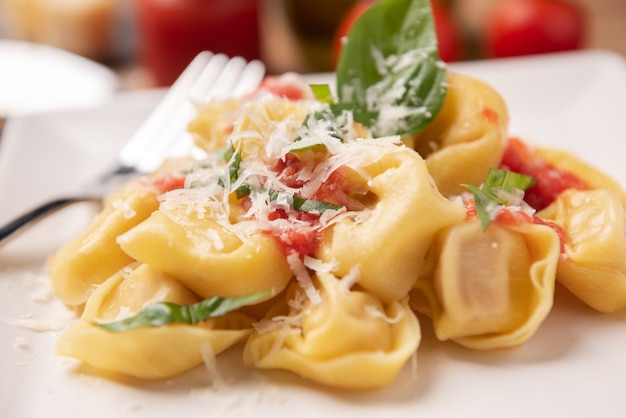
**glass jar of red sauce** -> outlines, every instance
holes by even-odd
[[[194,56],[201,51],[207,50],[217,53],[224,53],[230,56],[242,56],[248,60],[259,59],[260,49],[258,9],[258,0],[135,0],[137,22],[138,52],[139,65],[149,72],[157,86],[170,86]]]

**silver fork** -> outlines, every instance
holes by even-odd
[[[184,135],[187,124],[194,115],[197,106],[215,99],[234,98],[242,96],[256,88],[264,76],[265,70],[263,63],[256,60],[249,62],[240,57],[229,58],[222,54],[213,54],[207,50],[197,55],[182,73],[141,126],[119,152],[115,167],[100,178],[97,182],[86,187],[84,193],[71,196],[61,197],[42,204],[17,217],[0,228],[0,244],[26,227],[61,208],[73,203],[85,201],[100,201],[110,191],[133,176],[149,173],[157,169],[166,158],[179,155],[197,154],[199,150],[194,148],[193,139],[188,135]]]

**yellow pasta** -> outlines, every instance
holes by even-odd
[[[189,124],[188,129],[194,139],[194,143],[207,152],[213,152],[225,145],[228,137],[232,130],[232,125],[242,104],[241,100],[232,100],[212,102],[198,108],[197,113]]]
[[[388,386],[416,353],[422,339],[417,313],[432,319],[436,338],[480,350],[517,346],[532,338],[552,309],[556,279],[594,309],[604,312],[626,309],[626,249],[624,211],[626,195],[617,182],[568,153],[544,149],[527,153],[520,140],[506,151],[509,117],[505,101],[492,87],[477,79],[450,72],[443,109],[429,108],[430,102],[444,101],[442,81],[431,89],[435,97],[425,101],[398,99],[399,93],[411,93],[412,72],[403,69],[363,91],[346,83],[349,101],[330,103],[327,89],[317,85],[318,101],[309,94],[292,101],[266,91],[243,99],[212,103],[202,107],[188,128],[207,158],[174,162],[114,193],[89,229],[58,252],[50,261],[50,273],[55,290],[64,303],[85,308],[78,321],[59,337],[57,352],[104,371],[147,379],[169,378],[204,363],[235,344],[243,344],[243,364],[260,369],[281,369],[328,386],[361,390]],[[534,182],[530,176],[505,171],[507,161],[535,173],[563,174],[565,169],[586,180],[593,191],[566,191],[551,205],[536,215],[532,196],[551,202],[562,190]],[[372,131],[398,123],[410,130],[426,128],[414,135],[372,137]],[[150,308],[176,312],[170,317],[149,322]],[[227,301],[211,320],[205,304]],[[358,94],[366,95],[366,103],[353,110]],[[396,74],[408,91],[396,89]],[[405,64],[389,57],[385,64]]]
[[[537,215],[543,218],[553,221],[564,228],[567,234],[567,244],[565,248],[565,256],[560,260],[556,274],[557,280],[588,305],[599,311],[609,313],[626,308],[626,249],[624,211],[622,202],[623,194],[604,189],[586,191],[569,190],[560,195],[556,201]]]
[[[241,115],[234,123],[232,138],[232,146],[241,153],[242,159],[249,158],[256,158],[262,161],[267,158],[267,146],[272,136],[281,138],[275,146],[285,146],[291,143],[306,117],[310,103],[297,101],[291,101],[273,96],[265,96],[245,104]]]
[[[199,300],[196,296],[173,278],[143,264],[132,271],[122,271],[110,277],[91,295],[79,320],[60,336],[55,349],[59,355],[72,357],[101,370],[147,379],[155,379],[171,377],[203,363],[203,355],[213,356],[245,339],[251,331],[251,320],[242,314],[232,313],[225,316],[211,319],[197,325],[175,324],[159,327],[138,328],[119,333],[114,333],[94,325],[97,321],[106,322],[137,312],[150,302],[165,301],[188,305]]]
[[[506,104],[500,95],[489,85],[477,79],[451,72],[448,77],[449,86],[443,108],[432,123],[418,134],[405,138],[405,142],[425,158],[428,170],[443,195],[448,196],[459,194],[464,190],[461,183],[479,185],[485,178],[490,167],[498,167],[507,139],[509,118]]]
[[[51,259],[49,265],[49,273],[55,292],[64,303],[73,306],[81,306],[98,285],[114,273],[135,260],[120,249],[116,242],[118,236],[147,218],[152,212],[158,208],[158,202],[153,189],[136,182],[124,187],[107,198],[103,209],[98,216],[86,230],[79,236],[59,250]]]
[[[352,389],[369,389],[385,386],[391,382],[418,347],[421,337],[418,320],[409,307],[406,299],[385,304],[372,294],[361,290],[350,290],[346,284],[329,274],[320,274],[315,281],[322,300],[314,305],[300,294],[301,290],[292,289],[289,300],[282,301],[253,335],[248,339],[244,351],[244,363],[264,369],[286,369],[317,382],[337,387]]]
[[[493,222],[484,232],[478,220],[469,220],[443,230],[437,235],[427,257],[424,270],[417,281],[411,302],[414,308],[432,317],[437,338],[441,340],[453,340],[465,346],[476,349],[490,349],[520,345],[533,335],[552,308],[556,268],[560,251],[560,241],[555,231],[548,226],[529,223],[503,226]]]
[[[621,200],[625,208],[626,206],[626,194],[622,186],[617,181],[601,171],[597,168],[583,161],[576,156],[566,151],[556,149],[539,147],[534,150],[539,156],[560,169],[573,173],[581,179],[593,189],[606,189],[611,191],[617,195]]]
[[[408,148],[399,148],[381,155],[375,150],[369,161],[360,168],[371,177],[367,185],[367,191],[373,195],[371,205],[364,220],[349,218],[340,220],[326,231],[317,255],[322,261],[338,263],[334,273],[341,277],[346,275],[355,266],[359,266],[361,273],[359,284],[386,301],[398,300],[406,296],[416,279],[425,253],[435,232],[446,226],[460,222],[466,216],[463,206],[445,199],[433,185],[425,164],[421,157]]]
[[[216,296],[233,297],[270,289],[276,294],[285,287],[292,275],[289,265],[275,240],[269,235],[258,233],[242,240],[218,224],[213,218],[202,218],[193,212],[189,213],[180,208],[172,212],[157,210],[145,221],[119,237],[119,242],[122,249],[133,258],[162,270],[174,276],[202,297]]]

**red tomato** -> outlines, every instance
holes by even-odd
[[[431,3],[438,42],[439,55],[443,61],[448,62],[458,61],[463,59],[464,48],[463,47],[463,36],[449,8],[443,4],[437,1],[432,1]]]
[[[317,249],[321,238],[321,233],[312,227],[301,226],[298,228],[287,228],[273,231],[273,235],[280,246],[281,250],[286,256],[295,252],[301,256],[308,255],[313,255]]]
[[[165,193],[172,190],[182,188],[184,187],[185,179],[185,175],[177,175],[170,173],[165,173],[153,178],[147,178],[146,183],[154,187],[161,193]]]
[[[559,225],[553,222],[543,220],[537,216],[528,214],[518,210],[511,210],[507,208],[503,208],[497,212],[494,222],[502,226],[522,226],[527,223],[531,223],[548,226],[554,230],[559,238],[560,244],[560,249],[561,253],[565,253],[565,245],[569,243],[569,237],[565,229]],[[478,216],[475,201],[474,199],[470,199],[464,202],[466,213],[466,219],[477,219]]]
[[[508,170],[531,176],[536,179],[536,183],[526,191],[524,200],[535,209],[540,210],[544,208],[554,201],[563,191],[572,188],[583,190],[589,189],[589,186],[582,180],[574,174],[568,171],[560,169],[547,162],[542,158],[536,154],[522,141],[516,138],[510,138],[502,159],[501,167]]]
[[[259,87],[260,90],[264,89],[280,97],[295,101],[306,98],[310,95],[309,91],[309,86],[301,83],[295,79],[294,79],[284,75],[280,76],[266,76]]]
[[[488,17],[486,23],[485,46],[487,54],[492,57],[503,57],[536,54],[579,49],[582,45],[584,37],[585,21],[585,13],[580,5],[569,0],[498,0]]]
[[[498,212],[495,219],[495,222],[501,225],[519,226],[528,223],[547,226],[553,229],[559,238],[560,244],[560,252],[565,254],[565,246],[569,241],[569,237],[565,229],[556,223],[544,220],[534,215],[530,215],[520,211],[504,209]]]
[[[442,60],[448,62],[457,61],[462,59],[463,49],[462,35],[449,9],[444,5],[435,0],[431,2],[439,46],[439,54]],[[348,34],[355,21],[368,9],[377,1],[375,0],[359,0],[351,6],[339,23],[334,35],[332,45],[332,55],[333,63],[336,67],[343,44],[343,40]]]

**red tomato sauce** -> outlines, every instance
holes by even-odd
[[[184,187],[185,181],[185,177],[184,175],[169,173],[163,173],[153,178],[149,178],[149,177],[145,179],[145,184],[155,188],[162,194],[175,189],[179,189]]]
[[[511,210],[504,208],[498,211],[493,222],[503,226],[521,226],[528,223],[548,226],[556,232],[560,242],[560,250],[561,254],[565,254],[565,246],[569,241],[569,237],[566,230],[559,225],[553,222],[546,221],[534,215],[516,210]],[[466,213],[466,219],[475,219],[478,217],[474,198],[464,202]]]
[[[310,95],[307,87],[295,82],[289,80],[281,76],[266,76],[259,87],[259,90],[266,90],[275,95],[290,100],[295,101],[304,99]]]
[[[295,252],[301,256],[314,254],[317,249],[322,238],[322,232],[318,229],[319,220],[321,215],[293,209],[287,211],[283,208],[277,208],[268,216],[269,220],[284,219],[292,219],[298,221],[291,227],[268,231],[276,239],[285,255]],[[350,184],[346,179],[347,168],[341,167],[333,172],[310,199],[342,206],[349,206]],[[273,168],[281,181],[289,187],[297,189],[303,187],[307,181],[297,178],[307,164],[312,164],[303,154],[303,159],[294,153],[287,153]],[[244,199],[244,208],[250,203]],[[306,155],[311,158],[312,153]]]
[[[280,246],[281,250],[285,256],[295,252],[301,256],[311,255],[317,250],[323,234],[315,227],[319,219],[319,215],[293,210],[292,214],[297,219],[304,222],[304,225],[301,224],[295,225],[291,228],[280,229],[271,231],[271,235],[276,239]],[[269,217],[271,221],[280,218],[287,219],[289,215],[282,209],[276,209]]]
[[[536,183],[526,191],[524,200],[531,206],[537,210],[541,210],[549,205],[564,191],[571,188],[582,190],[587,190],[591,187],[581,179],[571,172],[559,168],[546,161],[538,155],[528,146],[521,140],[517,138],[510,138],[504,152],[500,167],[507,170],[531,176],[536,180]]]

